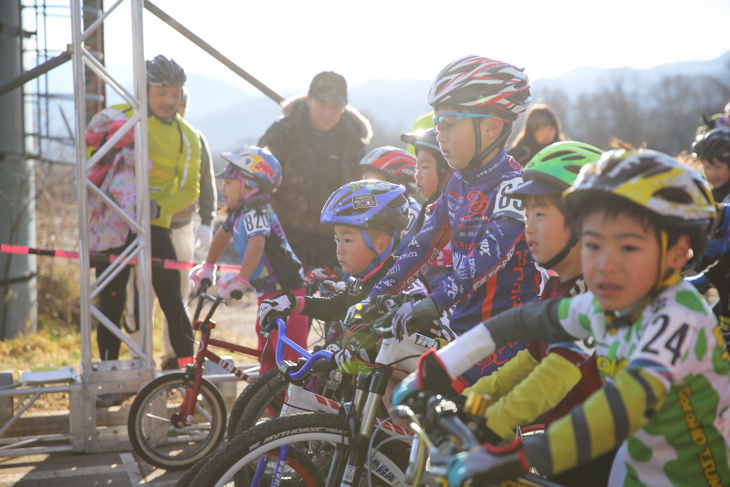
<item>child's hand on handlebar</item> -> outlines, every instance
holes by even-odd
[[[276,328],[275,319],[279,317],[286,319],[289,315],[295,304],[295,296],[290,292],[286,292],[274,297],[263,301],[258,311],[258,319],[262,331],[270,332]]]
[[[446,370],[434,349],[430,349],[420,357],[416,371],[408,375],[395,389],[392,395],[392,403],[395,405],[401,405],[412,396],[421,391],[431,391],[442,395],[446,397],[453,397],[459,395],[451,385],[453,381]]]
[[[216,265],[206,262],[205,262],[194,267],[190,270],[189,278],[193,283],[195,295],[199,292],[202,282],[207,281],[210,287],[216,283]]]
[[[433,299],[426,298],[416,302],[406,302],[400,307],[393,318],[391,328],[393,334],[399,342],[402,340],[404,335],[409,335],[418,330],[418,323],[428,323],[431,327],[433,320],[438,319],[441,314]]]
[[[219,282],[218,296],[224,299],[228,300],[232,298],[237,299],[242,299],[243,294],[250,284],[246,279],[244,279],[237,274],[229,273],[224,275]]]
[[[521,440],[517,438],[511,444],[501,447],[497,447],[487,444],[478,449],[460,453],[450,460],[448,468],[448,486],[463,486],[467,480],[472,479],[474,485],[501,485],[502,481],[518,478],[529,471],[530,464],[525,454]]]

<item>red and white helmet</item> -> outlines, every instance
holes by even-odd
[[[361,170],[373,170],[382,174],[386,180],[392,183],[404,185],[410,193],[416,192],[415,181],[416,166],[417,160],[415,156],[405,150],[391,146],[384,146],[370,151],[360,162]]]
[[[524,70],[508,63],[474,55],[470,55],[456,60],[445,67],[437,76],[433,82],[428,95],[428,102],[431,106],[446,105],[469,107],[489,107],[497,110],[502,118],[508,121],[515,121],[519,114],[526,110],[531,100],[529,79]]]

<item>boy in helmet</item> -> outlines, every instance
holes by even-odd
[[[401,134],[401,140],[409,144],[417,158],[416,165],[416,184],[419,195],[426,199],[411,231],[412,235],[407,240],[408,244],[421,229],[426,218],[433,213],[435,203],[441,195],[453,171],[441,152],[433,127],[429,129]],[[441,281],[453,268],[451,244],[447,243],[430,263],[430,267],[424,272],[423,277],[432,288],[436,288]],[[432,120],[433,113],[431,113],[428,121]]]
[[[302,264],[290,247],[277,216],[270,203],[271,194],[277,190],[282,181],[282,171],[278,160],[266,149],[250,146],[245,146],[233,152],[225,152],[221,156],[230,163],[218,176],[224,179],[222,191],[228,211],[228,216],[223,226],[215,235],[205,261],[191,270],[190,278],[195,285],[196,293],[203,279],[215,285],[216,263],[223,253],[232,237],[241,262],[239,274],[229,273],[223,276],[218,283],[218,295],[226,299],[240,298],[249,285],[255,289],[260,304],[285,290],[295,296],[304,296]],[[307,348],[308,321],[303,317],[297,316],[292,319],[287,330],[287,335],[304,348]],[[266,340],[259,335],[258,348],[263,352],[262,365],[265,371],[276,366],[273,346],[263,350]],[[287,359],[296,361],[298,357],[295,352],[287,349]],[[258,336],[261,324],[256,322],[256,331]]]
[[[470,367],[470,363],[504,343],[531,335],[551,343],[593,337],[596,343],[597,363],[604,386],[568,414],[550,425],[544,433],[500,449],[488,446],[455,456],[449,468],[449,485],[462,485],[469,477],[478,485],[519,476],[532,467],[549,476],[571,468],[619,446],[608,485],[730,485],[729,446],[730,373],[725,346],[715,318],[698,292],[679,275],[690,255],[701,256],[715,225],[716,209],[706,180],[696,171],[659,152],[618,150],[605,153],[597,163],[586,166],[565,197],[571,217],[579,230],[582,249],[582,268],[589,291],[574,297],[531,304],[504,313],[476,327],[439,352],[429,351],[421,357],[418,370],[393,396],[400,403],[415,390],[443,390],[443,385]]]
[[[360,162],[363,179],[374,179],[403,185],[406,189],[406,195],[408,199],[408,225],[402,233],[401,243],[394,252],[396,256],[400,255],[415,234],[414,230],[416,221],[421,210],[421,206],[413,196],[416,192],[415,178],[417,161],[414,155],[402,149],[390,146],[384,146],[370,151]]]
[[[465,390],[463,396],[475,392],[489,395],[489,404],[484,413],[487,426],[503,439],[513,439],[515,427],[538,422],[548,425],[566,414],[576,405],[580,404],[601,386],[593,348],[582,341],[578,342],[569,341],[552,344],[533,338],[528,343],[526,349],[489,376],[481,378],[475,385]],[[540,297],[543,300],[559,297],[571,297],[586,291],[585,282],[581,269],[581,251],[577,234],[568,215],[562,193],[571,186],[583,166],[598,161],[603,151],[584,143],[569,141],[551,144],[537,153],[526,166],[523,172],[524,183],[512,189],[507,193],[523,202],[526,218],[525,234],[530,251],[537,264],[543,268],[554,272],[545,285]],[[554,478],[561,485],[582,486],[588,483],[606,485],[614,454],[606,454],[599,458]]]
[[[522,183],[521,168],[504,150],[513,123],[530,102],[529,82],[522,70],[507,63],[476,56],[467,56],[451,63],[434,79],[427,101],[435,108],[434,126],[441,151],[454,171],[442,195],[435,204],[433,213],[400,257],[398,263],[385,278],[374,287],[371,296],[396,292],[426,270],[442,248],[451,240],[454,269],[425,300],[401,306],[393,321],[393,332],[401,337],[411,322],[423,318],[428,321],[453,306],[451,325],[455,332],[462,333],[493,315],[537,298],[539,276],[530,256],[524,237],[524,218],[520,201],[509,196],[505,191]],[[462,389],[494,370],[524,348],[523,344],[510,344],[494,355],[485,358],[460,380]]]
[[[718,292],[720,300],[713,309],[718,317],[723,331],[727,333],[730,327],[730,283],[727,276],[730,271],[727,265],[727,258],[719,260],[730,250],[730,207],[728,203],[730,199],[730,129],[724,128],[718,128],[702,134],[693,142],[692,149],[694,155],[702,164],[703,170],[708,181],[712,187],[713,195],[718,203],[718,228],[708,245],[704,255],[697,268],[703,269],[720,260],[710,271],[693,276],[687,280],[704,293],[710,286],[714,286]]]
[[[402,232],[408,224],[408,202],[403,185],[375,180],[364,180],[345,184],[331,195],[322,210],[320,221],[333,228],[338,262],[345,274],[346,290],[329,297],[298,297],[288,292],[263,302],[259,309],[258,318],[264,328],[272,325],[276,317],[286,317],[300,314],[320,320],[331,321],[345,319],[352,307],[365,299],[375,283],[385,276],[395,262],[393,253],[399,242]],[[404,292],[415,297],[426,293],[425,287],[417,280]],[[338,367],[354,358],[347,349],[332,358]],[[368,362],[372,361],[366,350],[361,350],[358,359]],[[447,329],[440,335],[448,340],[453,336]]]

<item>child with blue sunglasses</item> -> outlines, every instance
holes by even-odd
[[[369,296],[394,293],[408,285],[429,267],[430,262],[450,240],[452,245],[453,269],[424,300],[402,306],[393,320],[393,330],[397,337],[405,334],[410,321],[422,318],[433,319],[452,306],[451,328],[458,334],[464,333],[485,319],[505,310],[536,299],[540,278],[525,241],[522,202],[507,193],[522,182],[522,167],[504,151],[514,121],[530,104],[530,87],[528,78],[521,69],[507,63],[477,56],[467,56],[451,63],[435,78],[427,100],[435,109],[434,126],[441,151],[454,172],[421,230],[388,273],[373,289]],[[459,390],[471,385],[480,377],[490,374],[524,348],[524,343],[513,343],[485,358],[453,385]]]

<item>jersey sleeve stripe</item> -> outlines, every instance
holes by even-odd
[[[609,416],[613,419],[614,427],[614,437],[612,443],[613,445],[627,437],[628,437],[630,424],[629,419],[624,402],[619,391],[611,384],[606,384],[603,390],[605,394],[609,410],[607,412]]]
[[[574,408],[571,414],[572,418],[577,454],[577,462],[581,464],[591,459],[592,444],[591,437],[588,425],[588,421],[585,415],[583,408]]]

